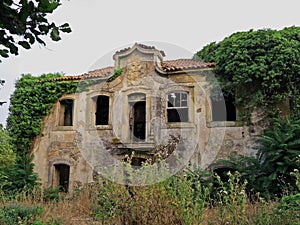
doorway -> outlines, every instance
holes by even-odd
[[[69,188],[70,169],[70,166],[65,164],[58,164],[54,165],[54,170],[55,170],[53,178],[53,184],[54,186],[58,186],[61,192],[68,192]]]
[[[130,120],[130,131],[132,135],[134,141],[144,141],[146,136],[146,102],[144,101],[138,101],[140,102],[135,102],[135,103],[131,105]]]
[[[146,99],[144,94],[137,94],[129,96],[129,105],[130,109],[129,118],[129,125],[131,141],[135,141],[136,142],[141,141],[145,141],[146,137]]]

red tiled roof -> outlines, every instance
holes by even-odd
[[[68,76],[61,77],[52,79],[54,81],[59,81],[76,80],[86,79],[95,78],[108,77],[112,75],[114,70],[113,67],[105,67],[107,68],[97,69],[93,71],[89,71],[89,72],[82,75]]]
[[[217,63],[207,63],[198,61],[191,59],[178,59],[176,60],[168,60],[161,63],[162,69],[166,72],[172,72],[184,70],[189,70],[205,68],[210,68],[214,67]],[[112,67],[105,67],[107,68],[98,69],[93,71],[89,71],[89,72],[82,75],[71,76],[67,76],[51,79],[54,81],[62,81],[87,79],[96,78],[107,77],[107,78],[113,75],[114,68]]]
[[[162,65],[163,70],[167,72],[172,71],[176,71],[193,69],[208,68],[214,67],[217,64],[215,63],[209,63],[198,61],[191,59],[178,59],[176,60],[170,60],[162,62],[161,67]]]

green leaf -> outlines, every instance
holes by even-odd
[[[68,33],[72,32],[72,31],[68,23],[66,23],[64,24],[59,27],[59,31],[60,30],[63,32]]]
[[[46,33],[48,33],[50,29],[49,26],[41,24],[41,25],[38,26],[39,30],[43,32],[42,33],[48,34]]]
[[[28,42],[24,41],[19,41],[18,44],[22,46],[22,47],[26,49],[30,49],[30,44]]]
[[[29,33],[26,33],[24,37],[29,40],[29,43],[32,44],[35,42],[35,39],[33,35]]]
[[[9,57],[8,52],[9,51],[5,49],[1,49],[0,51],[0,55],[5,58]]]
[[[57,41],[61,40],[61,39],[59,35],[59,31],[57,27],[55,26],[54,25],[50,34],[51,38],[53,41]]]

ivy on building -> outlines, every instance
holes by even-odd
[[[123,69],[121,68],[117,68],[119,69],[114,70],[114,74],[110,77],[109,77],[107,81],[110,82],[114,80],[118,77],[122,75],[123,71]]]
[[[194,55],[194,59],[199,59],[208,62],[216,62],[217,64],[214,71],[220,79],[220,83],[224,96],[228,93],[237,93],[236,105],[250,112],[256,107],[262,107],[266,109],[271,117],[276,117],[278,114],[278,103],[288,99],[291,110],[291,114],[296,118],[300,118],[300,75],[300,27],[289,27],[281,30],[264,29],[256,31],[252,30],[240,32],[236,32],[218,43],[214,42],[207,45]]]
[[[75,92],[77,88],[78,82],[66,81],[56,81],[53,79],[63,76],[57,73],[55,74],[46,74],[36,77],[29,74],[24,75],[16,82],[15,87],[16,88],[10,100],[9,116],[7,122],[7,129],[11,137],[13,148],[17,157],[16,163],[13,170],[8,170],[8,173],[15,173],[10,175],[14,180],[7,181],[11,186],[15,186],[15,188],[20,190],[24,187],[32,186],[36,182],[37,176],[34,175],[31,160],[30,151],[34,140],[41,132],[43,118],[53,110],[53,104],[64,94],[76,93]]]

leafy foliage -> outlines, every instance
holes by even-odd
[[[235,33],[218,43],[210,43],[194,55],[194,59],[217,62],[215,69],[215,73],[221,78],[224,89],[233,92],[238,91],[239,97],[236,104],[243,104],[245,108],[255,106],[263,106],[269,108],[271,113],[276,113],[276,104],[280,101],[288,98],[292,107],[294,115],[300,117],[300,88],[299,84],[300,80],[300,27],[291,27],[278,31],[269,29],[263,30],[240,32]]]
[[[123,69],[121,68],[117,68],[119,69],[114,70],[114,72],[113,76],[109,77],[107,81],[110,82],[114,80],[118,77],[122,75],[123,71]]]
[[[10,139],[9,135],[7,131],[3,129],[2,125],[0,123],[0,165],[5,166],[14,163],[15,159],[16,158],[11,145],[10,143]]]
[[[36,41],[44,46],[46,44],[42,37],[50,34],[50,38],[54,41],[58,41],[61,39],[60,32],[71,32],[71,29],[68,23],[58,26],[53,22],[48,21],[47,16],[53,13],[60,5],[60,0],[3,0],[0,4],[0,46],[1,44],[0,53],[0,57],[9,57],[9,54],[18,55],[19,46],[25,49],[30,49],[31,47]]]
[[[286,119],[274,119],[272,125],[262,133],[258,140],[258,151],[256,157],[236,156],[233,157],[229,160],[221,160],[220,162],[231,168],[233,168],[241,173],[242,179],[248,181],[247,191],[249,192],[262,193],[260,195],[272,197],[285,194],[285,192],[291,193],[298,190],[297,176],[294,175],[294,171],[300,171],[300,119],[297,120],[285,118]]]
[[[5,178],[2,182],[3,189],[10,192],[22,190],[23,187],[32,188],[36,181],[37,177],[33,172],[33,166],[31,162],[30,151],[31,145],[35,137],[40,134],[42,126],[42,119],[51,112],[54,103],[58,101],[59,97],[66,93],[74,93],[78,84],[74,82],[56,82],[52,79],[63,76],[59,74],[46,74],[39,77],[35,77],[28,74],[23,76],[16,84],[16,89],[11,98],[10,112],[7,122],[7,129],[11,137],[11,139],[17,158],[16,164],[4,169]]]
[[[258,181],[263,189],[270,190],[273,194],[277,193],[281,194],[284,190],[285,186],[293,190],[297,190],[295,181],[295,177],[291,174],[295,169],[298,170],[300,169],[300,165],[298,160],[300,153],[300,120],[282,119],[275,119],[271,128],[265,130],[261,136],[259,140],[260,146],[258,150],[257,157],[261,165],[261,179],[259,176]]]
[[[26,225],[33,224],[40,224],[42,223],[37,223],[38,221],[37,220],[41,218],[43,211],[43,207],[39,206],[33,206],[13,205],[9,205],[2,208],[0,208],[0,223],[4,225],[15,225],[22,224]]]

